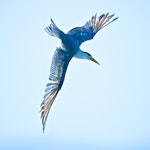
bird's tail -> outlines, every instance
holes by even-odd
[[[87,26],[91,26],[93,28],[93,32],[96,33],[101,29],[105,27],[114,21],[118,19],[118,17],[117,17],[112,20],[111,20],[115,14],[109,15],[109,13],[105,14],[102,14],[102,15],[98,17],[98,20],[97,18],[97,14],[94,14],[96,15],[92,17],[91,20],[89,20],[86,24]]]
[[[41,116],[43,128],[43,133],[45,129],[45,128],[48,115],[51,107],[58,93],[57,84],[59,84],[55,82],[53,83],[49,83],[46,85],[47,87],[45,90],[46,93],[45,93],[43,102],[41,104],[41,110],[40,110],[41,112]]]
[[[55,37],[60,38],[62,32],[56,25],[52,19],[50,19],[50,23],[51,22],[49,26],[45,28],[45,31],[50,35]]]

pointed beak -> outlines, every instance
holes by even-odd
[[[100,65],[98,61],[97,61],[93,58],[90,59],[90,60],[98,64],[99,65]]]

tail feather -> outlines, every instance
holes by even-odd
[[[52,19],[50,19],[50,23],[51,22],[49,26],[45,28],[45,30],[48,34],[52,36],[60,38],[59,37],[59,33],[60,31]]]

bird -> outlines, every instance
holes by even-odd
[[[73,57],[81,59],[91,60],[97,64],[99,64],[99,62],[93,58],[91,54],[80,49],[80,45],[85,41],[93,39],[96,33],[111,23],[118,19],[118,17],[114,18],[115,14],[111,14],[107,13],[106,14],[102,14],[98,17],[97,18],[97,14],[93,15],[90,20],[86,22],[83,26],[79,27],[76,27],[72,29],[66,33],[59,29],[53,20],[50,17],[50,25],[45,28],[45,30],[49,35],[57,38],[61,40],[61,44],[58,48],[57,46],[56,49],[53,55],[50,69],[49,82],[46,86],[45,93],[43,100],[40,106],[41,118],[42,122],[43,132],[44,133],[45,128],[48,115],[52,105],[55,99],[63,84],[65,77],[65,76],[69,63]]]

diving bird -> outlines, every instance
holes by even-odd
[[[105,13],[107,14],[103,14],[98,17],[97,16],[97,15],[92,16],[90,20],[80,27],[76,27],[65,33],[57,27],[53,20],[51,18],[50,21],[50,25],[44,29],[50,35],[59,38],[61,41],[61,46],[56,48],[56,49],[53,55],[50,71],[49,82],[46,86],[45,93],[43,100],[41,104],[41,116],[43,128],[43,132],[44,132],[47,118],[51,107],[58,93],[62,86],[64,81],[67,68],[70,61],[73,57],[90,60],[98,64],[100,64],[87,52],[85,52],[80,49],[80,45],[85,41],[93,39],[93,38],[98,31],[117,19],[119,18],[117,17],[113,19],[114,15],[115,14],[109,15],[109,13]]]

